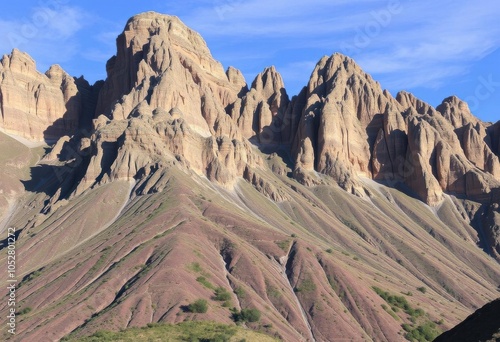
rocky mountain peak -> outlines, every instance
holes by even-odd
[[[442,102],[436,109],[452,124],[455,129],[465,126],[470,123],[474,126],[481,122],[471,112],[467,103],[455,96],[450,96],[442,101]]]
[[[93,103],[90,84],[78,83],[58,65],[52,65],[44,75],[37,70],[35,61],[26,53],[14,49],[10,55],[4,55],[0,63],[0,113],[1,117],[0,126],[6,132],[21,136],[30,140],[39,141],[53,142],[62,136],[75,133],[82,122],[86,122],[90,112],[95,110],[87,104]],[[80,94],[83,90],[85,95]]]
[[[234,87],[238,92],[238,97],[242,97],[248,90],[248,87],[244,76],[241,71],[235,68],[230,66],[226,71],[226,74],[229,81]]]
[[[226,110],[247,91],[245,79],[239,70],[230,68],[225,72],[221,64],[214,60],[200,35],[187,27],[176,17],[150,12],[131,17],[117,40],[117,54],[108,61],[107,68],[108,76],[100,92],[96,112],[96,142],[97,150],[91,159],[85,181],[78,192],[103,180],[129,179],[149,174],[145,170],[156,168],[159,174],[164,171],[152,166],[160,162],[163,166],[177,159],[187,169],[229,186],[247,168],[260,164],[259,158],[253,154],[250,144],[243,139],[242,133]],[[107,171],[102,166],[109,157]]]
[[[14,72],[24,72],[28,73],[36,71],[36,64],[34,60],[27,53],[23,52],[15,48],[12,51],[10,55],[5,55],[2,57],[1,64],[4,69],[9,69]]]
[[[285,85],[281,76],[274,66],[270,66],[272,67],[265,68],[263,72],[259,73],[255,79],[252,84],[252,88],[254,88],[257,92],[261,92],[265,97],[270,97],[274,93],[278,92],[285,89]]]
[[[432,115],[435,113],[435,109],[429,104],[421,100],[416,97],[411,93],[405,91],[401,91],[396,94],[396,99],[401,105],[405,109],[411,108],[415,110],[419,114],[423,115],[425,114]]]

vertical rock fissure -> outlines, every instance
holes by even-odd
[[[224,273],[225,277],[228,287],[234,290],[232,286],[231,285],[230,274],[228,268],[229,270],[229,265],[224,258],[222,254],[220,254],[223,265]],[[239,298],[235,293],[236,303],[235,307],[240,311],[241,311],[241,303]]]

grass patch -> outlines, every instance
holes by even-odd
[[[398,317],[393,309],[388,307],[387,305],[383,304],[380,306],[396,320],[400,320],[400,318]]]
[[[16,313],[19,315],[23,315],[27,314],[32,311],[32,308],[30,307],[26,307]]]
[[[108,246],[102,250],[101,251],[102,254],[101,255],[97,262],[93,266],[90,270],[90,272],[94,272],[101,268],[101,267],[107,259],[111,251],[111,246]]]
[[[33,280],[41,275],[44,268],[43,267],[39,269],[34,271],[31,273],[25,276],[19,284],[18,287],[19,288],[23,285]]]
[[[316,286],[312,279],[308,278],[307,277],[295,290],[295,292],[302,292],[306,293],[315,291],[316,290]]]
[[[436,323],[424,318],[426,315],[425,311],[420,308],[414,309],[407,301],[405,297],[395,295],[374,286],[373,290],[391,306],[390,310],[386,305],[382,304],[382,308],[394,317],[400,318],[394,314],[400,309],[409,315],[409,319],[413,324],[408,324],[406,323],[402,324],[402,328],[406,333],[405,338],[410,341],[415,341],[422,342],[433,341],[440,333],[436,326]],[[420,323],[417,325],[417,320]]]
[[[273,286],[269,285],[267,288],[267,293],[269,297],[276,298],[280,298],[282,296],[281,291],[277,288]]]
[[[167,341],[171,342],[190,341],[239,341],[258,341],[267,342],[278,341],[273,338],[264,334],[241,328],[237,326],[226,325],[213,322],[206,322],[198,321],[196,322],[184,322],[176,325],[168,324],[160,324],[154,323],[142,328],[131,328],[118,332],[100,331],[88,337],[79,338],[65,337],[60,341],[85,342],[96,342],[117,341],[126,342],[149,341]]]
[[[246,293],[244,289],[241,287],[236,287],[234,290],[234,292],[237,296],[238,298],[243,299],[246,297]]]
[[[192,262],[192,263],[188,265],[188,269],[192,271],[197,273],[201,273],[203,270],[201,266],[198,262]]]
[[[290,240],[282,240],[284,241],[279,241],[275,242],[283,251],[288,252],[290,245]]]
[[[349,228],[357,234],[363,239],[366,240],[367,238],[366,233],[355,224],[343,218],[340,218],[341,222],[347,227]]]
[[[204,276],[200,276],[196,278],[196,282],[197,281],[207,288],[213,290],[214,288],[213,284],[211,284]]]
[[[218,301],[224,301],[222,302],[229,301],[231,298],[231,294],[223,287],[217,287],[215,290],[215,292],[214,299]]]

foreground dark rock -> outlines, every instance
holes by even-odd
[[[494,301],[487,304],[475,312],[460,324],[436,338],[434,342],[465,342],[476,341],[480,342],[493,341],[500,341],[500,298]]]

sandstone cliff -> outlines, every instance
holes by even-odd
[[[32,58],[15,48],[10,55],[4,55],[0,63],[0,112],[1,118],[0,127],[7,132],[37,141],[47,141],[52,142],[62,136],[75,133],[78,128],[82,128],[90,122],[94,108],[92,104],[94,98],[93,89],[85,80],[81,79],[76,80],[65,72],[57,65],[52,66],[44,75],[36,71],[36,65]]]

